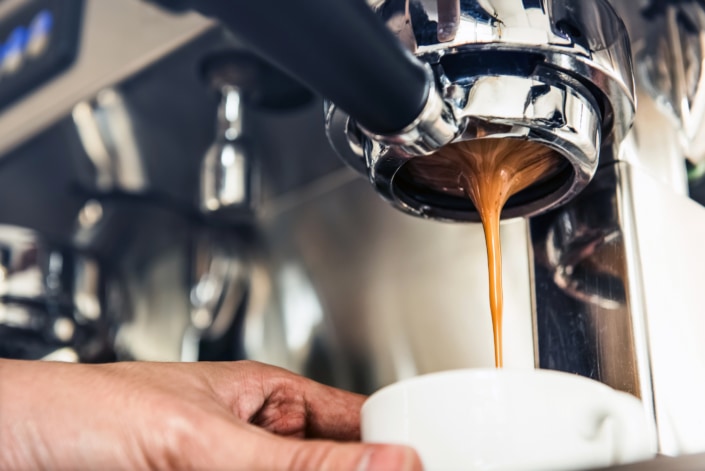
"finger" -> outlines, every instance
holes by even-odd
[[[360,441],[360,412],[366,396],[345,391],[324,385],[304,377],[277,368],[281,375],[271,375],[269,383],[266,389],[269,393],[268,402],[269,407],[262,410],[262,419],[266,418],[268,412],[273,410],[277,412],[277,417],[282,417],[282,412],[286,410],[288,404],[294,411],[299,405],[305,412],[304,436],[308,438],[319,438],[343,441]]]
[[[209,422],[205,433],[198,433],[188,443],[189,447],[180,447],[179,450],[187,460],[185,467],[200,469],[232,469],[252,471],[260,470],[303,471],[315,470],[320,471],[422,471],[422,463],[413,448],[398,445],[347,443],[318,440],[299,440],[274,436],[248,424],[237,423],[226,417],[220,417]]]
[[[271,469],[278,469],[292,471],[325,470],[348,471],[422,471],[421,461],[413,449],[398,445],[344,444],[328,441],[298,441],[281,439],[289,444],[275,448],[277,452],[272,456],[273,460]]]
[[[366,397],[319,384],[305,379],[307,385],[304,390],[304,396],[307,412],[307,419],[306,436],[312,438],[322,438],[336,440],[360,440],[360,412]]]
[[[242,375],[237,382],[237,399],[233,404],[234,413],[239,417],[280,435],[348,441],[360,439],[360,410],[367,397],[326,386],[280,368],[253,362],[239,362],[231,365]],[[225,383],[218,388],[225,391],[233,390],[232,383]]]

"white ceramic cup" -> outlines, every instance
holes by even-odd
[[[385,387],[371,396],[364,404],[361,415],[362,440],[366,442],[407,444],[417,449],[426,471],[453,470],[557,470],[584,469],[645,460],[653,457],[656,451],[656,436],[654,424],[647,418],[642,402],[631,395],[617,391],[599,382],[576,375],[546,370],[473,369],[442,372],[416,377]]]

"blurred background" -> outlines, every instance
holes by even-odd
[[[61,358],[83,361],[138,360],[185,361],[249,358],[278,364],[330,383],[367,393],[398,378],[453,367],[494,365],[483,236],[479,226],[434,223],[405,216],[380,199],[360,175],[345,166],[326,141],[322,99],[260,60],[228,31],[195,13],[172,13],[138,0],[41,2],[4,0],[1,4],[0,23],[8,31],[43,21],[50,41],[36,58],[25,51],[12,69],[7,46],[4,50],[0,123],[0,251],[5,269],[1,285],[0,353],[15,358]],[[505,225],[507,363],[533,366],[526,223],[522,219]],[[233,198],[211,208],[200,188],[209,154],[222,152],[227,132],[242,133],[231,153]],[[230,78],[240,90],[235,99],[224,90]]]

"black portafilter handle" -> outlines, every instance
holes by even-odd
[[[189,8],[216,19],[248,43],[265,58],[343,110],[368,131],[375,134],[392,134],[402,130],[417,119],[426,104],[431,84],[423,65],[410,54],[385,26],[364,0],[155,0],[161,5],[174,8]]]

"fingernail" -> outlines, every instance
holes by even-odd
[[[366,455],[362,459],[359,469],[362,471],[415,471],[422,469],[418,465],[418,461],[416,455],[412,449],[406,447],[386,446],[380,446],[373,449]]]

